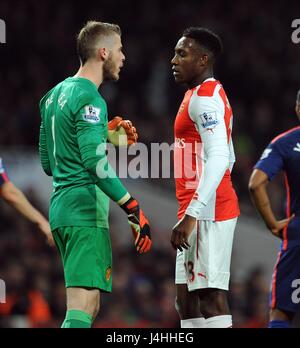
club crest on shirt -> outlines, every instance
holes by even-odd
[[[84,109],[83,119],[88,122],[91,123],[98,123],[100,120],[100,113],[101,109],[99,108],[97,108],[91,105],[87,106]]]
[[[202,114],[200,114],[201,122],[202,120],[201,126],[205,129],[212,129],[216,127],[216,125],[220,122],[217,120],[217,116],[216,112],[206,112]]]
[[[110,266],[106,269],[105,277],[106,281],[109,281],[111,277],[112,269]]]
[[[261,160],[263,160],[267,158],[272,151],[272,149],[267,149],[269,148],[265,149],[260,159]]]

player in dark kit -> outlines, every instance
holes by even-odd
[[[299,294],[300,278],[300,165],[300,125],[276,137],[268,146],[263,153],[261,158],[256,165],[249,182],[249,186],[250,192],[253,202],[272,234],[282,239],[281,247],[274,270],[270,298],[270,328],[288,328],[296,312],[300,310],[300,298]],[[274,216],[266,189],[268,183],[281,171],[284,171],[287,194],[286,218],[279,221]],[[296,112],[300,122],[300,90],[299,90],[296,103]]]

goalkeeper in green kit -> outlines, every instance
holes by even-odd
[[[135,129],[130,122],[118,117],[108,122],[106,103],[97,90],[103,81],[117,80],[125,58],[122,52],[121,33],[119,26],[113,24],[90,21],[81,30],[77,38],[77,49],[81,65],[76,75],[68,78],[49,91],[40,101],[41,120],[39,149],[42,166],[47,175],[53,176],[53,191],[51,199],[49,218],[54,239],[62,258],[66,286],[67,302],[67,312],[62,328],[90,328],[98,312],[100,305],[100,291],[111,292],[112,286],[112,256],[108,222],[109,199],[115,201],[126,212],[134,237],[135,246],[139,254],[148,252],[152,245],[149,223],[138,203],[127,191],[109,164],[106,155],[106,145],[107,139],[118,146],[118,134],[126,131],[128,144],[136,142],[137,137]]]

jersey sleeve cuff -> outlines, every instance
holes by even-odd
[[[185,213],[197,219],[200,213],[200,210],[205,207],[205,205],[204,203],[197,200],[193,199],[190,203]]]
[[[131,195],[127,192],[118,202],[117,200],[117,204],[121,206],[122,205],[126,203],[131,197]]]

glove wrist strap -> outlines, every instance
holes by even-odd
[[[118,202],[117,200],[117,204],[122,207],[122,206],[128,202],[131,198],[131,195],[127,192]]]
[[[135,211],[138,206],[138,202],[132,197],[131,197],[125,202],[127,203],[122,204],[121,207],[126,213],[127,215],[131,214]]]

